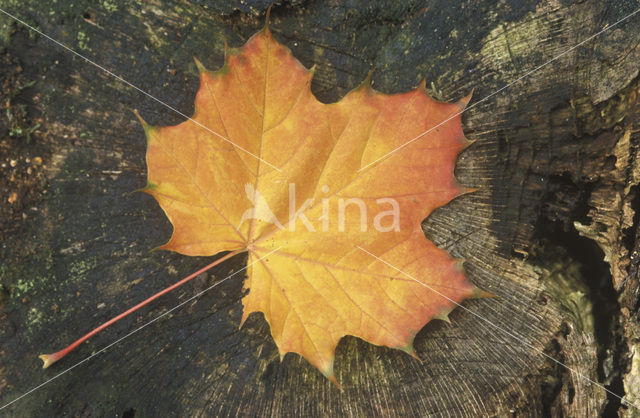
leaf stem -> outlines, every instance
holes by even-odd
[[[38,357],[44,361],[43,368],[47,368],[65,356],[85,341],[94,335],[116,322],[132,313],[158,298],[165,294],[186,283],[192,279],[230,258],[246,250],[241,249],[229,253],[186,277],[166,288],[160,291],[129,309],[100,325],[65,348],[55,353],[41,355]]]

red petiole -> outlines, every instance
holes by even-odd
[[[43,368],[47,368],[65,356],[85,341],[94,335],[116,322],[132,313],[165,294],[182,285],[201,274],[230,258],[244,251],[244,249],[229,253],[170,286],[160,291],[129,309],[102,324],[77,340],[65,348],[55,353],[41,355],[38,357],[44,361]]]

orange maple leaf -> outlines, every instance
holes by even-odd
[[[453,105],[432,100],[422,86],[408,93],[387,95],[372,90],[368,79],[337,103],[323,104],[316,99],[309,88],[314,70],[307,70],[287,48],[275,41],[267,26],[238,49],[227,50],[224,67],[212,72],[199,65],[200,81],[193,118],[176,126],[154,127],[144,124],[147,137],[148,191],[158,202],[174,226],[172,238],[160,248],[192,256],[212,255],[225,251],[248,251],[249,256],[242,322],[253,312],[263,312],[280,353],[297,352],[333,381],[334,350],[342,336],[353,335],[378,345],[401,349],[413,354],[413,337],[432,318],[445,319],[458,302],[479,292],[465,277],[460,262],[426,239],[420,224],[432,211],[468,190],[460,186],[453,174],[457,155],[468,143],[463,134],[459,113],[469,98]],[[387,154],[450,117],[447,122],[392,153]],[[375,259],[371,253],[389,262],[389,266]]]

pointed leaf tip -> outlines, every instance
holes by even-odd
[[[357,86],[354,90],[364,89],[367,91],[371,91],[373,90],[371,82],[372,78],[372,75],[375,70],[376,69],[371,69],[367,74],[363,80],[358,87]]]
[[[405,347],[401,348],[401,349],[415,359],[421,362],[423,362],[423,359],[418,356],[413,345],[413,340],[410,344]]]
[[[344,390],[337,380],[332,371],[330,375],[325,375],[328,380],[338,389],[342,392],[344,393]]]
[[[443,321],[449,324],[451,324],[451,321],[448,315],[449,315],[449,312],[441,312],[443,313],[439,313],[432,318]]]
[[[126,194],[126,196],[130,196],[137,193],[148,193],[147,189],[143,187],[143,188],[136,189],[131,191]]]
[[[498,298],[498,296],[489,292],[487,292],[477,287],[474,287],[472,295],[468,298],[472,299],[493,298]]]
[[[472,89],[470,93],[466,96],[460,99],[457,103],[457,104],[460,109],[460,110],[464,110],[467,106],[471,99],[474,91],[474,89]]]
[[[319,369],[324,376],[336,387],[342,392],[344,392],[344,391],[342,387],[337,380],[334,373],[334,360],[332,359],[328,367],[324,370]]]
[[[149,136],[148,135],[149,131],[150,131],[155,128],[155,127],[147,123],[141,116],[137,109],[134,109],[133,112],[135,116],[136,116],[143,128],[147,136],[147,140],[149,140]]]
[[[375,68],[371,68],[367,75],[363,81],[363,84],[371,88],[372,84],[372,76],[375,70]]]
[[[154,253],[158,251],[172,250],[171,249],[169,245],[169,242],[151,249],[150,252],[150,253]]]
[[[270,30],[269,26],[270,20],[271,11],[273,7],[273,2],[267,9],[265,19],[265,25],[263,30],[266,32],[264,33],[270,35]]]
[[[148,124],[141,116],[138,110],[137,109],[133,109],[133,111],[132,111],[139,121],[143,126],[147,126]]]
[[[248,315],[243,309],[243,312],[238,329],[241,330],[246,321],[248,317]]]
[[[463,186],[461,195],[464,195],[474,193],[481,190],[480,188],[474,188],[464,187]]]
[[[200,74],[205,73],[207,70],[205,66],[194,56],[193,55],[193,59],[198,70]]]
[[[157,187],[159,187],[157,185],[153,183],[147,182],[147,183],[144,187],[137,189],[133,190],[126,195],[130,196],[136,193],[145,193],[150,195],[153,196],[153,194],[152,190]]]
[[[225,64],[226,62],[226,58],[228,57],[230,48],[228,42],[226,35],[222,34],[224,48]]]

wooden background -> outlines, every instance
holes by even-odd
[[[474,103],[640,7],[639,0],[407,0],[277,1],[271,13],[271,31],[307,66],[318,65],[311,89],[322,102],[334,102],[360,83],[372,67],[374,88],[386,92],[407,91],[425,77],[434,97],[453,102],[475,89],[471,109],[463,115],[466,135],[476,142],[459,158],[457,175],[463,184],[481,189],[438,210],[424,225],[426,235],[458,257],[464,257],[470,280],[499,298],[464,302],[464,306],[512,334],[513,338],[459,308],[453,312],[450,325],[436,320],[421,331],[414,343],[422,363],[403,353],[345,337],[337,349],[336,374],[344,389],[343,394],[297,355],[288,354],[281,364],[263,317],[254,314],[240,331],[242,274],[174,311],[3,410],[0,415],[19,416],[305,415],[566,416],[638,416],[638,411],[543,356],[539,350],[640,405],[639,281],[638,274],[640,199],[638,161],[638,71],[640,67],[640,13],[478,105]],[[239,255],[92,339],[56,365],[43,371],[37,354],[58,350],[100,323],[211,261],[149,250],[167,241],[172,228],[151,196],[130,192],[145,185],[145,134],[131,111],[137,108],[150,124],[167,125],[181,122],[180,116],[0,13],[0,85],[2,97],[0,125],[0,407],[244,266],[247,258]],[[75,1],[0,0],[1,7],[184,113],[191,114],[198,84],[193,55],[211,69],[223,63],[223,39],[237,47],[262,26],[269,0]]]

